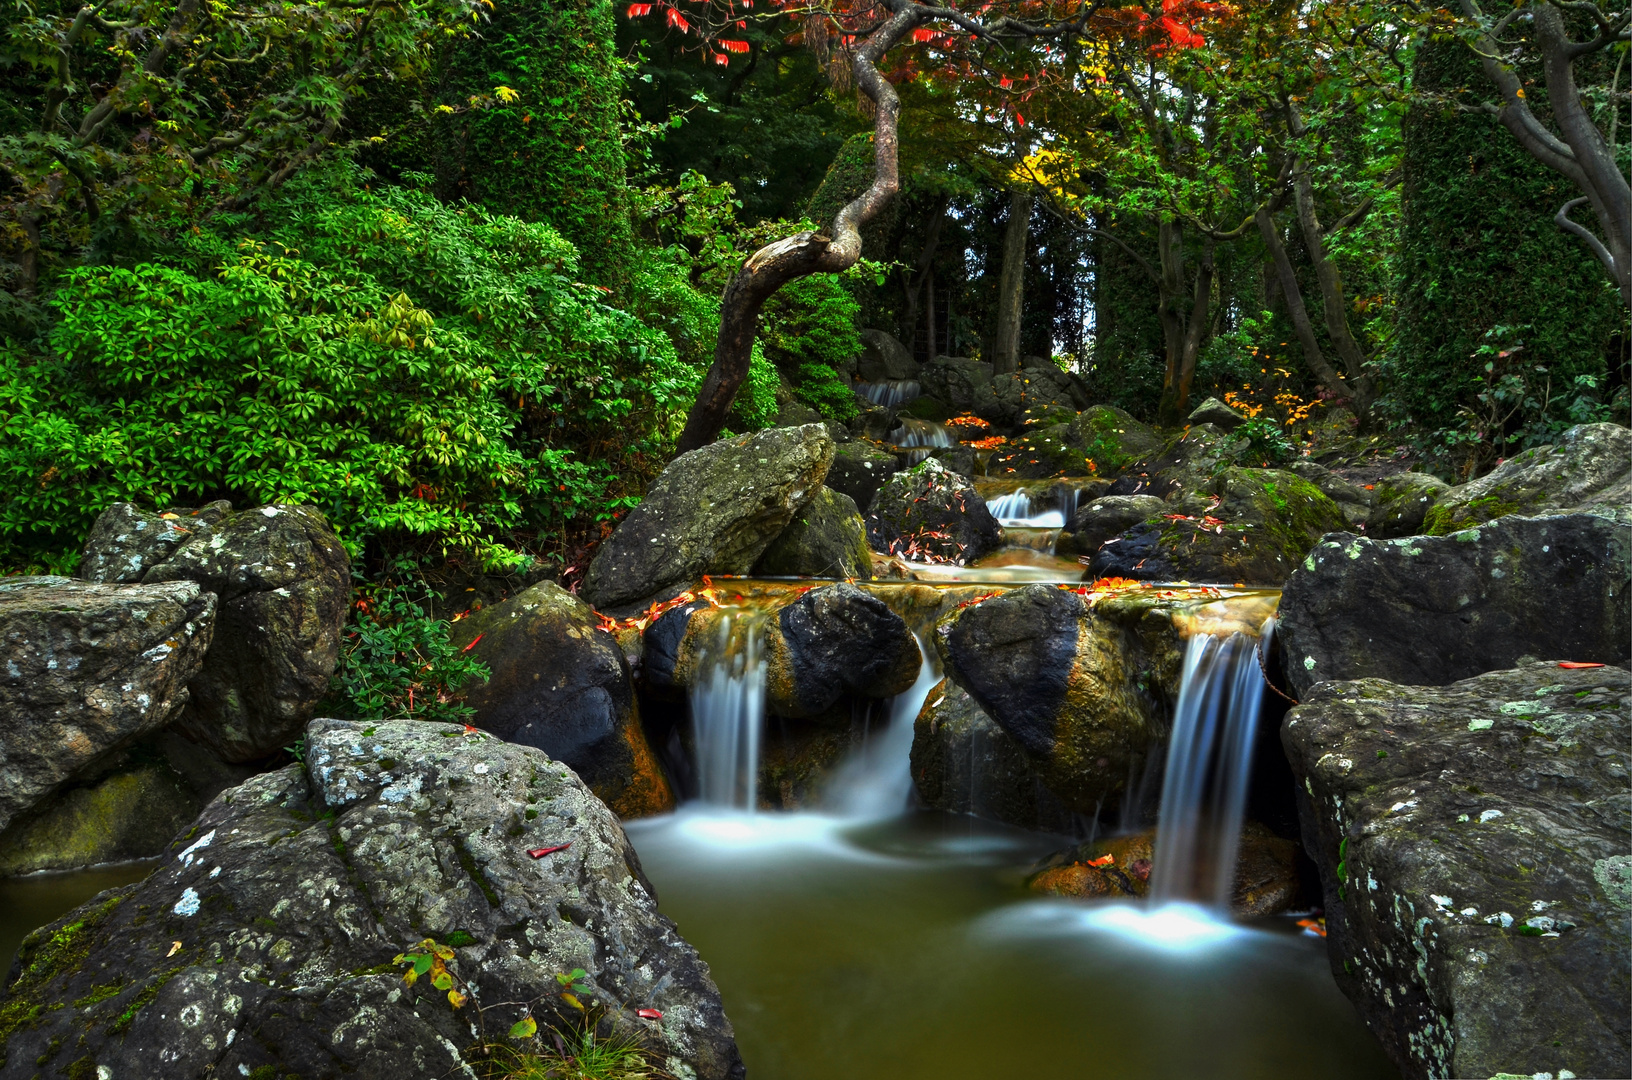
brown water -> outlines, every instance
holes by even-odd
[[[1395,1073],[1329,976],[1323,941],[1299,935],[1290,918],[1239,927],[1178,908],[1155,920],[1128,906],[1067,902],[1028,895],[1019,887],[1026,868],[1052,845],[1049,839],[959,817],[926,813],[860,825],[808,815],[688,813],[630,824],[629,832],[666,911],[713,969],[751,1076],[758,1080],[991,1080],[1054,1078],[1397,1080]]]
[[[5,964],[0,973],[8,970],[22,940],[29,932],[53,921],[102,891],[142,880],[154,869],[158,860],[150,860],[81,871],[35,875],[0,880],[0,956]]]

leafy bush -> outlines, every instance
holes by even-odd
[[[341,718],[367,722],[407,719],[446,722],[467,722],[475,710],[464,703],[460,691],[471,679],[484,679],[490,674],[485,664],[450,645],[447,622],[433,618],[402,588],[387,588],[360,602],[344,639],[339,662],[324,708]]]
[[[1249,448],[1248,452],[1252,457],[1261,459],[1267,464],[1286,462],[1296,455],[1297,448],[1280,425],[1265,417],[1254,417],[1239,426],[1234,433],[1235,437],[1246,438]]]

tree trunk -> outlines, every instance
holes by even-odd
[[[915,356],[918,331],[918,313],[921,296],[932,272],[932,262],[937,251],[940,231],[945,218],[946,202],[938,203],[927,228],[921,247],[916,274],[909,279],[906,291],[906,314],[901,323],[908,328],[909,337],[906,345],[908,354]]]
[[[1174,425],[1182,423],[1187,413],[1196,362],[1207,336],[1212,287],[1215,270],[1214,257],[1216,242],[1211,236],[1206,239],[1192,288],[1190,308],[1187,313],[1180,310],[1180,301],[1186,291],[1183,258],[1183,225],[1175,219],[1159,222],[1158,241],[1160,272],[1158,277],[1159,311],[1166,353],[1163,389],[1158,410],[1160,422]]]
[[[1363,354],[1350,331],[1340,274],[1334,261],[1325,253],[1320,223],[1316,215],[1311,180],[1307,170],[1301,170],[1294,179],[1294,193],[1298,219],[1304,240],[1321,289],[1325,325],[1347,373],[1346,383],[1353,403],[1353,409],[1363,430],[1367,427],[1375,394],[1373,382],[1365,370]]]
[[[1012,190],[1008,221],[1004,241],[1004,252],[999,284],[999,305],[993,359],[995,375],[1019,370],[1024,283],[1030,219],[1035,197],[1029,188],[1022,187]]]
[[[932,266],[928,273],[928,278],[926,282],[926,332],[927,336],[926,345],[926,361],[932,361],[937,355],[934,278]]]
[[[721,321],[714,359],[676,446],[681,454],[714,442],[726,422],[737,391],[748,373],[760,312],[765,301],[786,283],[816,273],[837,273],[855,264],[861,253],[860,229],[886,206],[899,188],[898,135],[899,95],[875,66],[887,50],[922,23],[935,18],[935,11],[915,4],[885,4],[896,9],[856,50],[852,67],[855,84],[874,104],[875,175],[871,187],[841,209],[827,232],[805,232],[772,243],[755,252],[725,287],[721,303]]]
[[[1254,215],[1261,236],[1271,255],[1286,308],[1302,347],[1307,365],[1322,385],[1334,392],[1348,392],[1349,388],[1324,356],[1315,335],[1294,270],[1281,239],[1274,218],[1267,205],[1260,205]]]

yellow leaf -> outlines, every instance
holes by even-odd
[[[569,1005],[583,1012],[584,1007],[580,1000],[574,995],[570,993],[564,993],[560,995]]]
[[[468,999],[456,989],[450,989],[447,994],[448,999],[451,1006],[456,1009],[462,1007]]]

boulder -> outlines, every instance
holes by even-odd
[[[767,700],[771,712],[782,717],[811,717],[827,710],[847,694],[865,698],[888,698],[909,688],[916,679],[922,660],[922,652],[903,619],[876,597],[848,583],[839,583],[810,590],[778,611],[775,630],[767,635]]]
[[[1038,777],[1069,811],[1095,814],[1107,797],[1124,788],[1132,765],[1143,757],[1150,740],[1153,703],[1138,684],[1151,679],[1133,638],[1112,620],[1091,617],[1081,595],[1038,583],[1006,592],[954,612],[936,625],[937,646],[949,677],[963,687],[980,707],[1019,744],[1033,762]]]
[[[858,398],[858,408],[856,416],[849,422],[848,429],[854,438],[882,442],[886,442],[897,425],[898,409],[870,403],[866,399]]]
[[[1305,848],[1319,867],[1333,976],[1406,1077],[1625,1076],[1632,1061],[1627,1003],[1632,991],[1628,906],[1632,899],[1632,832],[1628,820],[1629,676],[1622,668],[1567,670],[1550,661],[1485,674],[1440,688],[1408,687],[1377,679],[1321,683],[1284,720],[1281,738],[1297,781]]]
[[[223,516],[212,524],[196,525],[193,537],[164,561],[145,571],[143,582],[193,581],[218,596],[216,632],[202,669],[190,687],[191,697],[177,724],[183,733],[231,762],[245,762],[274,754],[295,740],[326,691],[338,660],[341,636],[351,598],[350,557],[323,515],[311,506],[269,505]]]
[[[150,858],[162,854],[172,838],[196,817],[203,804],[183,780],[161,760],[135,760],[88,777],[82,775],[47,798],[0,833],[0,876],[78,869],[110,863]]]
[[[362,1079],[472,1074],[473,1023],[499,1039],[530,1011],[540,1027],[578,1024],[555,976],[582,968],[590,999],[606,1010],[596,1030],[638,1039],[668,1074],[741,1079],[745,1071],[708,968],[663,915],[615,816],[569,771],[541,752],[449,725],[409,721],[369,725],[317,719],[306,730],[306,762],[261,775],[222,794],[175,844],[175,856],[140,884],[109,891],[23,941],[8,992],[4,1072],[123,1077],[352,1076]],[[447,969],[466,999],[457,1009],[429,977],[406,987],[398,957],[428,937],[449,950]],[[543,1039],[512,1040],[517,1049],[542,1049]]]
[[[1288,471],[1232,468],[1219,472],[1209,484],[1214,500],[1205,503],[1198,499],[1170,507],[1162,519],[1135,525],[1116,540],[1105,542],[1091,559],[1089,574],[1095,577],[1279,586],[1324,534],[1342,529],[1345,523],[1340,509],[1313,485]]]
[[[1483,477],[1444,493],[1428,512],[1425,531],[1432,535],[1444,535],[1515,512],[1528,515],[1567,510],[1596,510],[1632,521],[1632,430],[1614,423],[1593,423],[1568,428],[1557,445],[1537,447],[1519,453]]]
[[[1250,447],[1246,439],[1234,437],[1212,424],[1194,425],[1180,435],[1167,440],[1159,453],[1136,464],[1127,471],[1143,474],[1150,479],[1149,493],[1180,498],[1210,489],[1212,478],[1220,471],[1236,464]],[[1131,494],[1135,491],[1112,491],[1116,494]]]
[[[993,378],[992,364],[965,358],[941,356],[923,365],[917,377],[924,394],[940,400],[957,412],[968,412],[973,408],[978,389]]]
[[[1417,537],[1382,541],[1339,534],[1321,542],[1286,583],[1280,606],[1280,630],[1289,680],[1300,698],[1318,681],[1369,677],[1416,685],[1440,685],[1514,664],[1521,656],[1550,655],[1586,662],[1617,662],[1627,657],[1632,636],[1632,528],[1591,514],[1528,518],[1512,516],[1443,538]]]
[[[1143,522],[1169,511],[1170,507],[1162,500],[1150,495],[1131,495],[1127,496],[1102,496],[1082,507],[1068,525],[1077,553],[1091,557],[1104,543]]]
[[[862,380],[875,383],[893,380],[914,380],[918,378],[919,366],[906,349],[893,335],[883,331],[872,329],[864,329],[859,332],[864,346],[857,363],[857,373]]]
[[[1028,409],[1051,406],[1074,410],[1073,388],[1068,375],[1057,369],[1035,369],[1023,371],[998,374],[975,387],[971,410],[995,427],[1007,431],[1018,430]]]
[[[1360,485],[1350,482],[1324,466],[1306,459],[1300,459],[1288,464],[1287,470],[1310,482],[1337,505],[1350,529],[1364,530],[1370,517],[1375,495]]]
[[[201,670],[215,630],[216,596],[192,582],[126,585],[93,583],[58,577],[23,577],[0,580],[0,648],[7,660],[0,678],[0,829],[107,754],[169,724],[188,701],[188,685]]]
[[[915,722],[911,756],[911,773],[920,802],[931,808],[1002,822],[1026,829],[1069,833],[1075,824],[1070,813],[1044,785],[1020,744],[982,710],[966,690],[955,682],[943,679],[929,694]]]
[[[992,454],[987,465],[987,474],[995,478],[1036,479],[1065,475],[1085,475],[1097,466],[1074,441],[1073,428],[1071,424],[1056,424],[1051,426],[1028,431]]]
[[[936,459],[947,469],[971,480],[978,475],[983,475],[983,471],[980,467],[980,457],[975,449],[965,444],[951,447],[937,447],[929,450],[929,456]]]
[[[196,530],[202,525],[212,525],[232,509],[230,502],[218,501],[199,509],[173,509],[162,513],[149,513],[128,502],[114,503],[97,518],[86,541],[76,576],[87,581],[107,583],[139,583],[147,571],[168,558],[181,546],[194,538]]]
[[[1365,533],[1370,537],[1388,539],[1416,535],[1422,531],[1427,513],[1438,499],[1452,488],[1433,475],[1407,471],[1381,478],[1374,484],[1372,508],[1365,521]]]
[[[806,424],[820,424],[826,426],[822,413],[802,402],[791,398],[785,402],[779,403],[775,424],[779,427],[800,426]]]
[[[1160,455],[1164,442],[1154,429],[1138,421],[1125,411],[1109,405],[1095,405],[1081,411],[1073,422],[1072,440],[1095,465],[1101,475],[1111,475],[1134,463]]]
[[[859,510],[865,512],[869,507],[878,489],[888,478],[902,468],[896,456],[875,443],[860,439],[849,442],[840,443],[836,448],[832,464],[826,478],[826,486],[852,499]]]
[[[891,476],[875,495],[866,520],[869,546],[877,552],[968,564],[1002,546],[1001,528],[968,478],[951,471],[931,457],[914,468]]]
[[[589,606],[554,583],[545,581],[494,607],[485,608],[454,624],[450,637],[454,646],[468,650],[491,669],[487,680],[470,685],[465,701],[475,709],[472,724],[510,742],[534,747],[572,768],[599,798],[625,819],[665,812],[675,805],[675,797],[640,724],[627,659],[612,635],[598,630],[599,618]]]
[[[644,499],[599,547],[580,591],[598,609],[615,609],[709,574],[745,575],[825,480],[835,448],[823,425],[810,424],[799,427],[772,429],[711,444],[675,458],[652,484]]]
[[[871,554],[867,545],[865,525],[854,501],[849,496],[822,485],[804,505],[785,529],[774,539],[751,571],[757,576],[792,576],[818,578],[853,578],[865,580],[871,578]]]
[[[1210,397],[1188,415],[1189,422],[1193,425],[1210,424],[1227,433],[1247,422],[1248,417],[1215,397]]]

